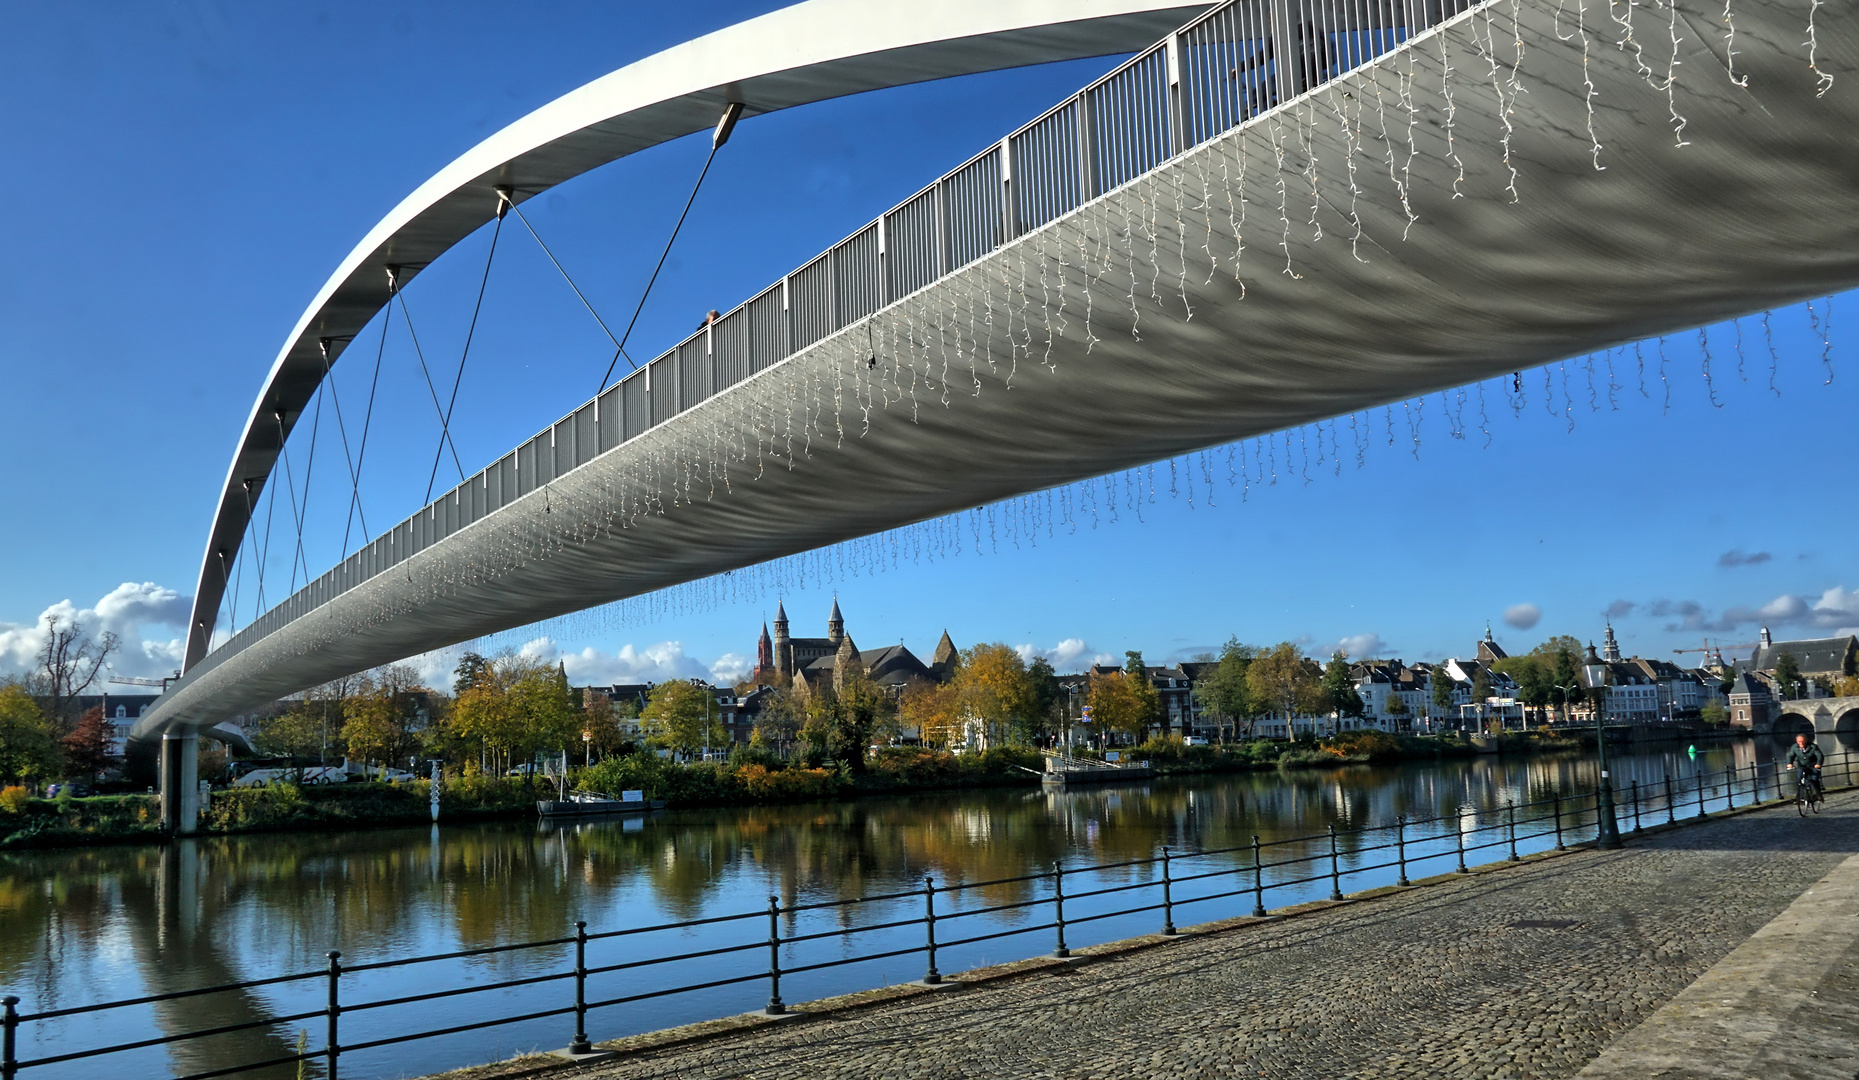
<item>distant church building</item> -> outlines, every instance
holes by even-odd
[[[827,636],[818,638],[793,637],[783,603],[778,603],[771,634],[765,624],[757,646],[757,663],[752,679],[767,686],[786,681],[803,697],[829,684],[841,689],[848,674],[857,669],[879,686],[898,693],[911,680],[944,681],[953,674],[958,652],[945,629],[928,666],[901,644],[861,652],[845,629],[845,621],[835,598],[827,625]]]

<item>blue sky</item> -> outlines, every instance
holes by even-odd
[[[11,4],[0,18],[0,133],[22,197],[0,228],[0,452],[12,467],[0,556],[0,668],[24,664],[44,612],[63,611],[126,637],[125,674],[170,668],[212,505],[252,397],[300,310],[355,241],[413,187],[482,138],[567,90],[640,57],[774,5],[553,4],[542,17],[491,4],[218,5],[204,2],[110,6]],[[1644,397],[1632,353],[1616,357],[1614,409],[1600,361],[1592,407],[1584,361],[1550,373],[1525,374],[1526,406],[1514,414],[1499,383],[1485,387],[1489,447],[1468,396],[1468,438],[1452,438],[1438,398],[1426,405],[1417,460],[1400,405],[1393,448],[1379,418],[1366,453],[1240,496],[1215,452],[1215,504],[1162,497],[1145,515],[1014,548],[842,581],[837,594],[861,647],[901,640],[926,653],[945,626],[961,645],[992,639],[1054,653],[1066,665],[1135,647],[1156,660],[1211,649],[1228,637],[1419,659],[1467,652],[1488,621],[1512,648],[1561,632],[1596,638],[1610,609],[1625,649],[1662,657],[1708,637],[1747,642],[1764,621],[1786,636],[1859,627],[1848,446],[1859,380],[1846,330],[1859,316],[1851,296],[1831,306],[1832,384],[1805,309],[1774,313],[1775,394],[1759,323],[1745,319],[1742,381],[1732,327],[1710,332],[1719,409],[1708,400],[1695,334],[1666,342],[1670,408],[1650,344]],[[687,332],[708,308],[729,308],[1109,66],[1094,60],[907,88],[746,120],[720,156],[636,331],[634,355],[652,355]],[[503,233],[453,428],[468,473],[588,396],[606,364],[604,337],[523,231]],[[525,212],[611,324],[629,313],[708,146],[700,136],[636,155],[531,202]],[[737,671],[773,599],[632,625],[604,615],[513,633],[497,643],[570,658],[571,674],[589,680]],[[397,320],[385,347],[375,429],[361,498],[372,523],[398,520],[421,501],[438,436],[413,353]],[[482,231],[424,274],[407,295],[427,358],[455,367],[489,235]],[[347,487],[340,460],[323,447],[311,489],[305,560],[319,574],[339,554]],[[371,350],[356,349],[335,373],[346,411],[365,402]],[[828,591],[788,598],[797,633],[823,632]],[[275,601],[288,560],[274,553],[267,586]]]

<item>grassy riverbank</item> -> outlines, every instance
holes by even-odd
[[[726,762],[679,764],[646,752],[609,759],[572,775],[575,786],[602,791],[639,790],[674,807],[716,807],[799,802],[924,791],[1037,786],[1043,759],[1035,749],[1008,747],[971,755],[904,747],[881,749],[857,772],[842,764],[813,767],[745,749]],[[429,784],[419,781],[405,784],[352,783],[324,786],[276,785],[214,791],[202,821],[203,834],[312,830],[334,831],[430,822]],[[1255,740],[1221,746],[1187,746],[1178,738],[1156,740],[1121,752],[1128,759],[1148,760],[1160,776],[1326,767],[1470,757],[1478,752],[1470,741],[1456,737],[1397,736],[1374,732],[1354,732],[1318,741]],[[159,808],[153,795],[47,799],[16,798],[0,803],[0,848],[42,848],[160,840]],[[447,777],[441,789],[441,822],[534,818],[536,800],[547,795],[553,784],[531,785],[520,779],[473,775]],[[1579,741],[1539,732],[1501,735],[1499,752],[1510,754],[1575,750]]]

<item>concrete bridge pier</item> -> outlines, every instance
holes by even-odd
[[[190,835],[196,831],[199,809],[198,758],[198,734],[191,732],[181,733],[165,733],[162,738],[160,760],[160,803],[163,826],[171,836]]]

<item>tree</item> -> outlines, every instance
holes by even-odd
[[[1293,643],[1282,642],[1253,659],[1247,669],[1247,685],[1252,700],[1261,708],[1276,712],[1285,717],[1289,730],[1296,734],[1291,720],[1300,712],[1315,712],[1324,708],[1319,677],[1315,665],[1303,657]]]
[[[955,740],[962,732],[961,704],[955,687],[947,682],[942,684],[919,679],[906,684],[898,703],[898,719],[905,728],[915,728],[923,745],[947,745]]]
[[[1360,717],[1364,711],[1364,703],[1355,687],[1347,659],[1341,649],[1333,653],[1323,674],[1322,689],[1330,709],[1341,716]]]
[[[1554,689],[1563,696],[1565,713],[1563,718],[1566,723],[1570,718],[1567,714],[1568,703],[1579,701],[1581,696],[1580,690],[1581,680],[1576,668],[1575,657],[1579,655],[1579,649],[1558,648],[1553,657],[1551,673]]]
[[[832,721],[828,749],[833,756],[855,772],[863,772],[874,732],[895,714],[895,706],[890,697],[862,673],[851,673],[843,681],[843,685],[831,695]]]
[[[53,772],[58,764],[52,726],[36,701],[19,685],[0,687],[0,779],[8,782],[29,781]]]
[[[654,687],[641,717],[648,736],[655,744],[682,753],[690,753],[709,748],[727,748],[728,737],[716,714],[715,702],[708,687],[696,680],[670,680]]]
[[[296,779],[301,782],[304,764],[313,759],[320,760],[326,743],[327,722],[325,716],[326,702],[307,697],[290,703],[289,707],[260,720],[255,742],[260,752],[268,756],[286,757],[295,767]]]
[[[1160,697],[1149,678],[1146,664],[1141,651],[1126,651],[1125,673],[1130,682],[1129,689],[1136,696],[1142,707],[1142,725],[1133,735],[1139,742],[1146,738],[1149,724],[1161,724],[1164,720],[1161,709]]]
[[[1443,719],[1451,715],[1457,683],[1445,663],[1432,665],[1429,676],[1431,693],[1430,698],[1436,716]]]
[[[1110,674],[1092,673],[1088,681],[1087,704],[1091,707],[1093,724],[1100,733],[1122,732],[1139,742],[1146,733],[1150,717],[1150,705],[1136,687],[1147,686],[1147,676],[1133,676],[1127,671]]]
[[[340,734],[349,754],[365,763],[394,762],[411,755],[419,740],[418,695],[424,691],[417,683],[417,672],[405,665],[391,665],[361,677],[354,693],[343,701],[343,723]]]
[[[74,728],[61,742],[66,769],[70,775],[87,776],[93,784],[108,763],[110,732],[101,707],[95,705],[82,714]]]
[[[1782,698],[1789,699],[1799,696],[1803,682],[1798,662],[1791,652],[1784,651],[1777,658],[1773,674]]]
[[[1714,699],[1705,704],[1700,711],[1700,719],[1706,725],[1712,727],[1723,727],[1728,725],[1728,716],[1726,708],[1722,702]]]
[[[1000,739],[1016,725],[1024,729],[1033,718],[1034,704],[1025,663],[1016,650],[1003,643],[976,644],[963,653],[953,681],[966,719],[973,718],[984,723],[991,742]]]
[[[447,721],[448,734],[477,744],[494,762],[501,756],[505,768],[514,763],[531,761],[540,750],[564,750],[570,738],[578,739],[579,715],[571,700],[564,673],[557,667],[512,654],[493,659],[477,670],[472,681],[454,700]]]
[[[491,675],[491,662],[481,655],[474,652],[466,652],[461,658],[454,671],[453,694],[459,695],[476,686],[483,679]]]
[[[1236,724],[1251,717],[1257,711],[1248,689],[1247,670],[1258,650],[1251,646],[1241,644],[1236,637],[1231,637],[1222,648],[1217,668],[1205,681],[1199,693],[1202,703],[1220,720],[1223,734],[1227,723]]]
[[[74,718],[76,700],[94,684],[111,657],[118,651],[119,641],[113,633],[107,631],[95,642],[86,634],[81,623],[74,620],[63,626],[58,615],[47,615],[45,619],[46,633],[45,643],[38,652],[36,680],[45,699],[47,717],[56,728],[63,732]]]
[[[1062,691],[1055,672],[1049,660],[1043,656],[1037,656],[1026,666],[1026,698],[1029,726],[1034,735],[1043,736],[1061,731],[1062,726],[1059,711]]]
[[[776,687],[764,696],[751,737],[751,742],[770,748],[784,757],[792,753],[804,719],[804,711],[795,700],[790,689]]]

